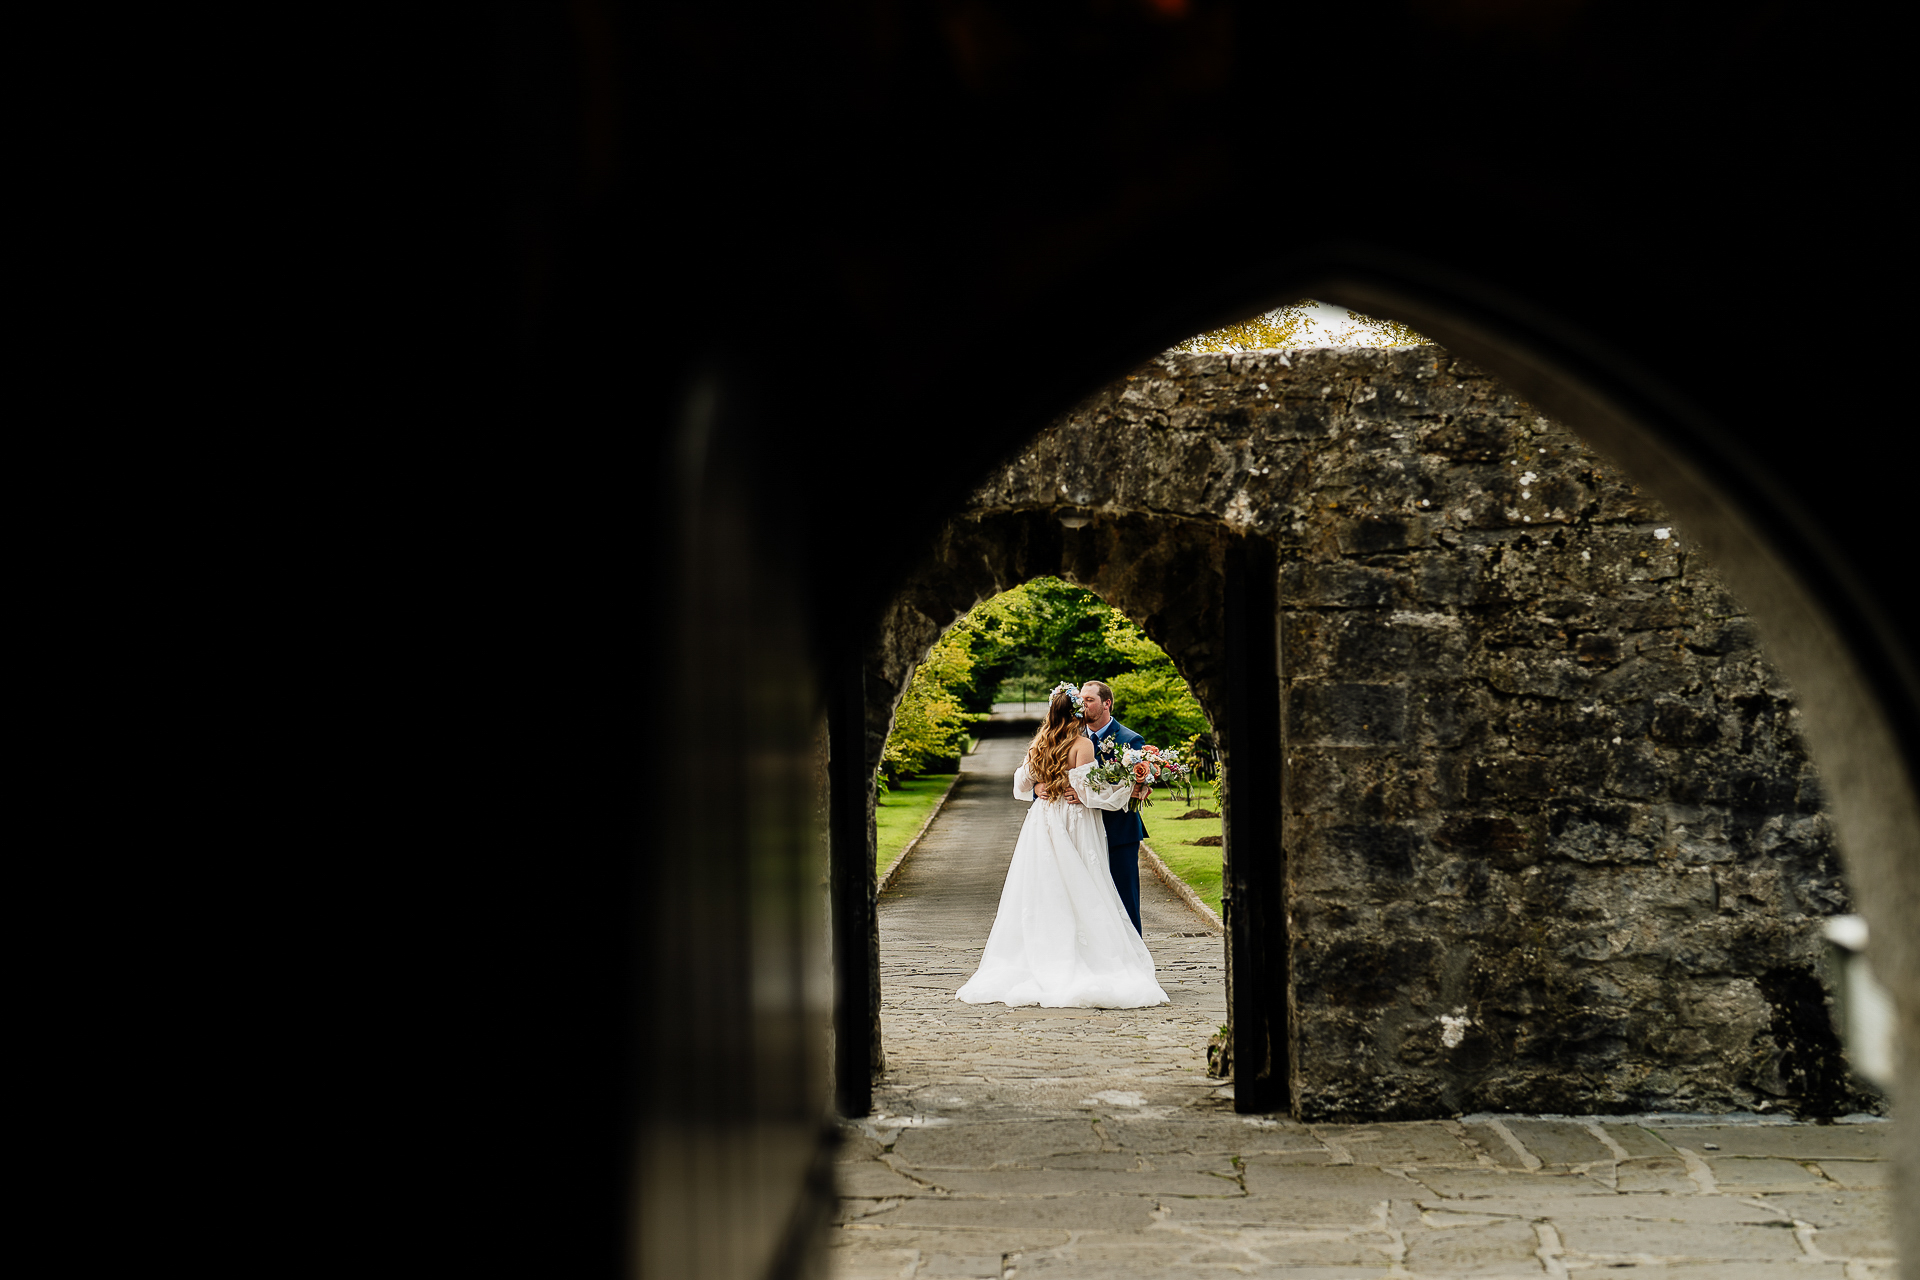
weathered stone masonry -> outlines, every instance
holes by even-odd
[[[1855,1091],[1828,1026],[1816,964],[1819,919],[1848,909],[1836,849],[1787,690],[1761,655],[1752,625],[1677,527],[1620,472],[1476,369],[1434,347],[1163,357],[1077,407],[983,484],[889,613],[869,659],[874,757],[910,671],[940,630],[976,601],[1042,572],[1082,581],[1137,619],[1173,656],[1212,715],[1232,693],[1218,678],[1219,550],[1233,536],[1270,538],[1277,549],[1282,698],[1274,723],[1285,744],[1284,832],[1291,938],[1293,1092],[1302,1118],[1416,1118],[1480,1110],[1568,1113],[1740,1109],[1833,1113],[1878,1105]],[[1065,513],[1093,516],[1086,528],[1062,528]]]

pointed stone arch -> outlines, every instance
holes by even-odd
[[[1134,618],[1170,654],[1219,731],[1227,773],[1229,974],[1239,1106],[1316,1118],[1413,1119],[1477,1110],[1586,1111],[1783,1108],[1818,1114],[1878,1105],[1843,1068],[1831,1030],[1804,1010],[1820,998],[1818,922],[1848,907],[1821,785],[1798,734],[1791,698],[1745,615],[1685,533],[1617,467],[1473,365],[1428,348],[1163,357],[1077,406],[988,475],[892,600],[864,657],[866,774],[870,780],[901,693],[934,639],[972,604],[1042,573],[1085,585]]]
[[[1221,523],[1140,512],[1106,513],[1075,529],[1063,526],[1054,510],[1027,508],[963,514],[943,527],[928,556],[892,600],[866,661],[872,687],[868,715],[868,764],[876,766],[895,711],[914,670],[944,631],[976,604],[1039,576],[1056,576],[1089,589],[1133,619],[1170,654],[1212,720],[1223,696],[1223,574],[1228,548],[1242,536]]]

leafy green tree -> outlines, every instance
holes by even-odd
[[[1172,664],[1168,663],[1115,677],[1109,682],[1114,692],[1114,715],[1128,727],[1139,733],[1150,743],[1163,746],[1185,746],[1198,736],[1210,734],[1210,727],[1199,704]]]
[[[1108,645],[1107,623],[1115,611],[1094,593],[1052,577],[1041,577],[1024,584],[1026,630],[1021,639],[1021,649],[1049,672],[1059,673],[1048,684],[1060,679],[1079,681],[1130,668],[1130,658]]]
[[[987,714],[1009,680],[1024,680],[1036,697],[1059,681],[1107,680],[1114,689],[1117,716],[1159,746],[1183,745],[1210,731],[1206,719],[1168,655],[1136,624],[1092,593],[1055,578],[1042,576],[980,604],[950,627],[916,671],[898,709],[881,761],[886,781],[917,775],[961,752],[968,729]]]
[[[989,713],[997,691],[1007,679],[1023,675],[1036,684],[1043,674],[1027,640],[1032,629],[1033,603],[1025,583],[984,602],[957,621],[947,634],[966,637],[974,662],[967,683],[955,692],[970,713]]]
[[[1107,648],[1118,657],[1122,665],[1116,669],[1115,674],[1165,663],[1171,666],[1171,659],[1144,631],[1141,627],[1119,610],[1108,607],[1106,616],[1103,620],[1103,637]]]
[[[1079,681],[1132,669],[1133,660],[1108,644],[1107,623],[1114,611],[1094,593],[1052,577],[1039,577],[984,602],[958,621],[949,633],[967,633],[975,661],[971,685],[960,695],[970,711],[986,712],[1008,681],[1022,681],[1037,694],[1063,679]]]
[[[1307,342],[1313,330],[1310,316],[1315,304],[1309,299],[1255,316],[1245,321],[1192,337],[1172,349],[1196,353],[1299,347]]]
[[[1170,657],[1131,620],[1117,610],[1111,610],[1105,626],[1108,649],[1125,657],[1130,668],[1107,679],[1114,692],[1114,715],[1153,744],[1163,746],[1188,746],[1196,736],[1211,734],[1211,729],[1202,709]]]
[[[974,661],[967,634],[955,628],[943,635],[914,675],[896,713],[894,724],[883,750],[881,767],[889,783],[927,771],[937,762],[961,755],[968,729],[982,717],[968,712],[956,691],[970,685]]]
[[[1306,299],[1197,336],[1176,345],[1172,350],[1197,353],[1267,349],[1285,349],[1324,345],[1348,345],[1386,347],[1423,344],[1430,341],[1403,323],[1369,317],[1351,310]]]

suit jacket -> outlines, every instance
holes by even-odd
[[[1146,837],[1147,832],[1140,814],[1123,810],[1101,812],[1109,846],[1138,843]],[[1119,746],[1140,748],[1145,745],[1144,737],[1111,718],[1102,731],[1096,734],[1089,730],[1089,736],[1095,739],[1097,749],[1099,744],[1117,739]]]

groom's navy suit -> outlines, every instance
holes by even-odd
[[[1139,843],[1148,835],[1139,813],[1123,811],[1101,811],[1108,847],[1109,870],[1137,933],[1143,934],[1140,916],[1138,866]],[[1145,738],[1111,718],[1099,732],[1088,731],[1099,749],[1104,744],[1139,748],[1145,745]]]

